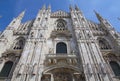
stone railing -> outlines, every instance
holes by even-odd
[[[59,53],[57,54],[50,54],[46,55],[46,58],[76,58],[76,55],[75,54],[71,54],[61,53],[62,54]]]
[[[64,36],[68,38],[73,36],[72,35],[68,29],[54,29],[51,34],[52,39],[53,38],[61,36]]]
[[[47,54],[44,62],[46,66],[55,65],[60,64],[64,64],[67,65],[65,64],[69,65],[67,64],[72,65],[76,65],[77,63],[77,56],[74,54],[66,54],[62,53],[60,54]]]

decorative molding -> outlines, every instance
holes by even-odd
[[[72,37],[72,35],[69,30],[53,30],[51,34],[51,38],[61,37],[65,37],[70,38]]]
[[[52,19],[53,18],[69,18],[70,16],[70,14],[65,12],[61,10],[58,11],[54,12],[51,14]]]
[[[23,50],[5,50],[7,51],[3,53],[2,56],[2,57],[6,57],[10,55],[11,54],[15,55],[13,56],[18,56],[19,57],[22,51]]]

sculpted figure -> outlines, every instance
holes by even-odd
[[[49,53],[53,53],[53,48],[49,48]]]

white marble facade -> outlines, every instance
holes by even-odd
[[[67,12],[60,10],[53,12],[51,12],[51,8],[49,5],[48,7],[44,6],[39,11],[35,19],[23,23],[20,21],[24,18],[25,11],[22,12],[18,17],[14,18],[2,33],[1,32],[0,39],[0,81],[120,81],[120,34],[116,31],[114,29],[110,23],[96,12],[95,13],[100,23],[96,23],[92,21],[86,19],[82,12],[81,11],[77,6],[74,7],[70,6],[70,12]]]

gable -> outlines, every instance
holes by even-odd
[[[61,10],[59,10],[57,11],[52,13],[51,16],[51,17],[56,18],[69,18],[70,16],[70,14],[65,12]]]

